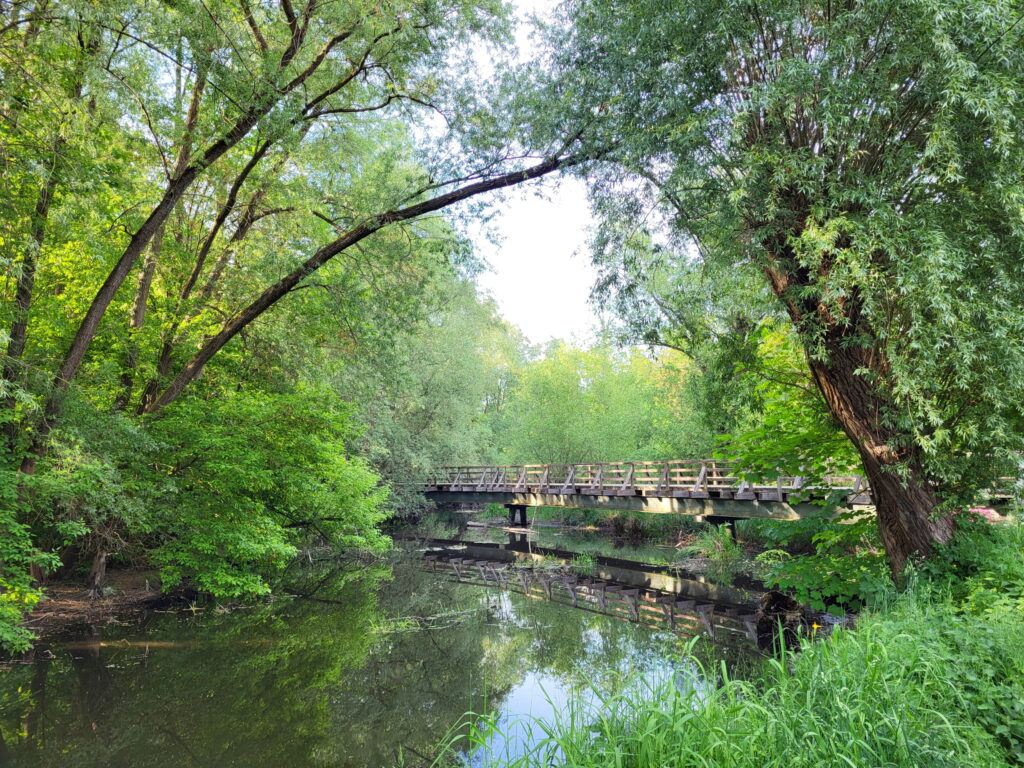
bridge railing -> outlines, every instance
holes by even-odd
[[[735,474],[735,463],[712,460],[674,460],[655,462],[618,462],[473,466],[455,466],[438,469],[424,484],[425,491],[572,494],[612,496],[621,495],[643,495],[700,498],[726,498],[784,501],[788,495],[805,488],[805,479],[798,476],[780,476],[766,482],[749,482]],[[828,490],[848,490],[854,494],[867,493],[863,481],[857,477],[837,478],[828,483]]]

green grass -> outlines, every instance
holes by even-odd
[[[744,555],[742,548],[733,538],[728,525],[709,526],[698,534],[692,543],[679,550],[684,557],[698,557],[721,561],[737,561],[742,559]]]
[[[585,572],[592,572],[596,565],[596,560],[594,555],[590,553],[580,553],[572,558],[571,564],[574,569]]]

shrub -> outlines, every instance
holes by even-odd
[[[877,525],[873,517],[861,514],[847,512],[836,517],[834,521],[814,534],[812,540],[816,554],[799,556],[786,560],[778,560],[768,566],[765,578],[767,583],[779,589],[792,591],[797,600],[808,605],[813,609],[841,615],[850,610],[860,610],[890,592],[891,584],[886,560],[878,542]]]

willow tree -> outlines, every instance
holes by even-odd
[[[901,572],[908,556],[927,553],[953,533],[950,511],[1006,468],[1021,443],[1020,401],[1024,384],[1024,210],[1020,182],[1024,168],[1024,2],[979,0],[757,1],[576,0],[567,4],[561,65],[583,108],[604,117],[605,130],[616,137],[619,163],[596,180],[599,198],[621,243],[631,240],[659,208],[668,212],[676,258],[755,268],[755,279],[764,279],[800,336],[811,376],[832,415],[857,449],[876,502],[878,521],[894,574]]]

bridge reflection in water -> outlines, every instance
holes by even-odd
[[[717,643],[750,649],[758,644],[756,604],[761,585],[751,580],[744,580],[752,589],[710,583],[697,574],[685,574],[668,569],[614,558],[598,557],[593,567],[587,567],[585,574],[571,567],[575,553],[529,546],[526,542],[512,542],[508,545],[488,544],[468,544],[462,541],[426,539],[425,561],[434,572],[450,573],[458,582],[516,592],[530,598],[541,599],[690,637],[703,633]]]

